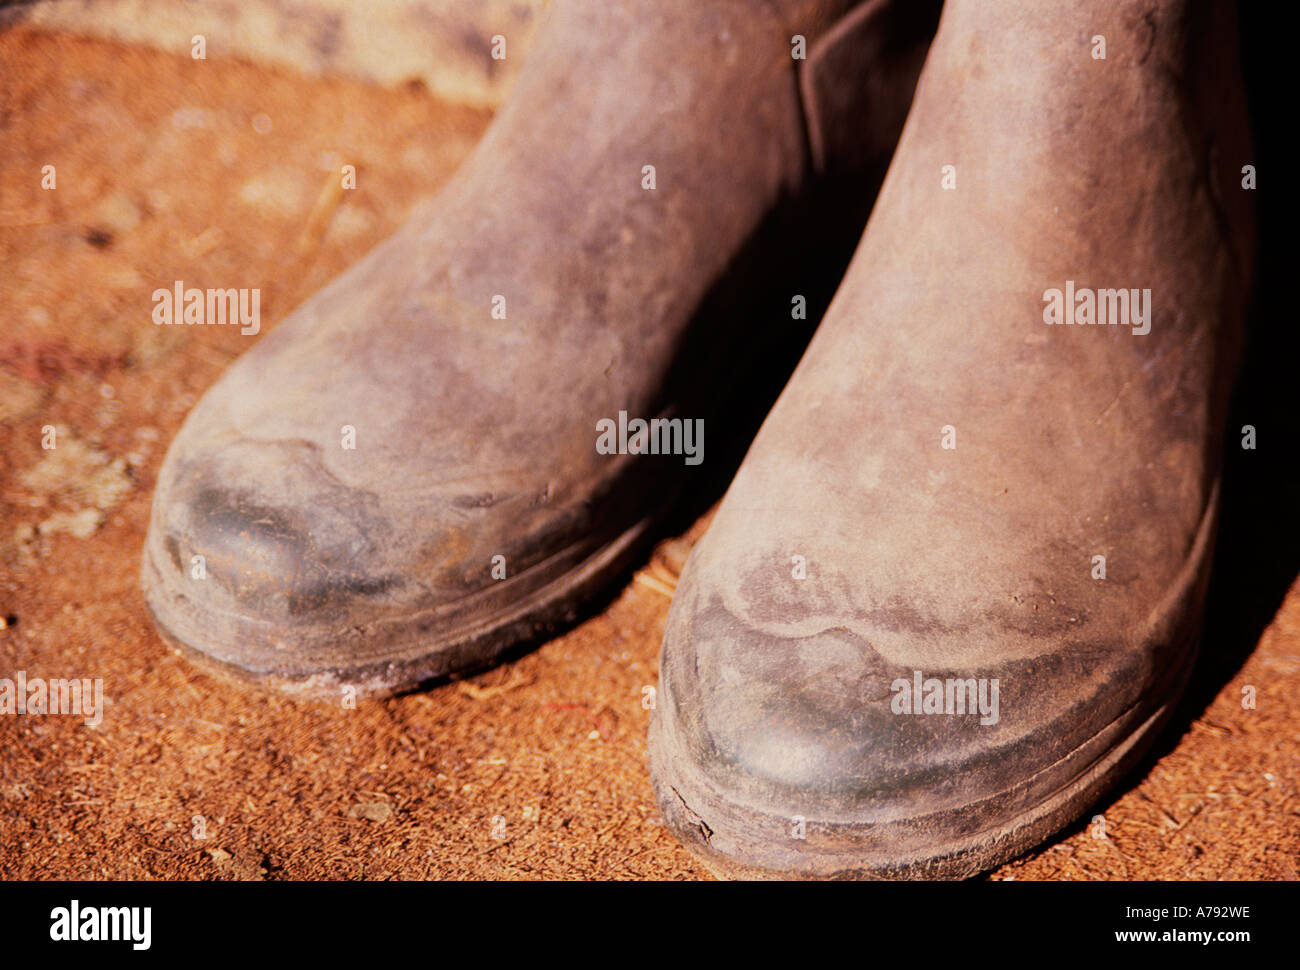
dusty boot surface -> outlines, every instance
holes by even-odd
[[[1168,715],[1193,661],[1215,527],[1224,420],[1252,268],[1252,223],[1241,171],[1251,160],[1232,16],[1221,3],[976,3],[948,0],[890,173],[841,289],[685,570],[667,624],[651,743],[652,780],[669,826],[716,871],[730,875],[962,877],[1016,856],[1079,815],[1134,763]],[[1097,34],[1105,37],[1106,59],[1093,57]]]
[[[227,371],[188,417],[160,472],[142,571],[146,598],[161,632],[197,660],[292,691],[328,695],[343,685],[382,694],[488,663],[511,645],[565,619],[624,567],[709,454],[698,424],[764,334],[714,295],[775,210],[798,199],[821,174],[889,158],[935,23],[935,5],[835,2],[556,3],[509,103],[452,184],[395,235],[292,314]],[[674,455],[612,454],[600,447],[600,421],[616,423],[615,451],[624,451],[625,421],[670,419]],[[841,34],[876,51],[865,60],[836,58]],[[806,39],[808,58],[791,56],[796,33]]]

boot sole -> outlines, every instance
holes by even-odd
[[[357,646],[355,662],[317,664],[274,659],[272,624],[228,613],[217,620],[226,633],[224,649],[212,650],[214,617],[210,611],[195,609],[188,597],[170,590],[149,549],[143,558],[142,583],[147,607],[163,640],[190,662],[225,681],[254,685],[305,700],[336,702],[350,690],[351,696],[385,697],[458,675],[471,675],[494,664],[506,653],[578,618],[580,608],[630,566],[670,507],[642,520],[570,567],[568,549],[533,569],[559,564],[559,571],[509,606],[455,625],[434,636],[428,631],[444,624],[446,611],[437,610],[383,622],[385,636],[374,646],[375,629],[349,628],[305,635],[300,631],[285,631],[283,639],[295,641],[295,654],[305,658],[313,653],[311,644],[329,644],[324,653],[338,653],[340,641],[351,641]],[[459,612],[473,613],[473,597],[454,604]]]

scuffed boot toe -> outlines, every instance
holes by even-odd
[[[330,479],[313,458],[313,448],[305,442],[259,443],[241,442],[219,449],[202,460],[187,463],[160,482],[144,563],[144,583],[149,609],[168,638],[213,662],[253,677],[315,682],[316,689],[326,688],[332,674],[347,672],[343,679],[352,682],[365,664],[341,631],[362,627],[407,582],[387,569],[381,550],[390,530],[374,497]]]

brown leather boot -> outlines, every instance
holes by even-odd
[[[1167,717],[1192,664],[1215,527],[1225,402],[1234,371],[1253,254],[1251,207],[1241,171],[1251,160],[1232,12],[1225,3],[1117,2],[1056,3],[949,0],[888,177],[842,288],[684,571],[667,624],[651,746],[652,779],[666,819],[677,835],[719,872],[730,875],[962,877],[1012,858],[1078,816],[1133,764]]]
[[[394,236],[295,312],[227,372],[189,415],[160,472],[142,571],[147,602],[164,636],[203,660],[291,691],[322,694],[344,685],[384,693],[484,664],[506,648],[565,618],[627,564],[706,456],[699,425],[744,350],[760,347],[772,321],[790,332],[790,303],[757,321],[724,297],[778,210],[806,238],[820,227],[799,221],[800,205],[820,174],[885,164],[897,140],[937,17],[937,3],[840,0],[556,2],[509,104],[446,191]],[[637,420],[673,420],[642,433]]]

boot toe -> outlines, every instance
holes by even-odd
[[[714,574],[705,555],[692,562],[678,588],[665,633],[651,744],[652,779],[668,825],[722,875],[966,877],[1047,836],[1098,796],[1097,779],[1116,775],[1115,764],[1135,759],[1161,723],[1186,674],[1195,651],[1179,638],[1168,664],[1105,637],[1055,635],[1036,654],[1007,658],[987,669],[909,663],[858,623],[814,623],[794,633],[746,616],[726,590],[745,583],[733,572]],[[910,640],[922,655],[931,625],[922,614],[902,612],[908,620],[889,631],[891,643]],[[967,634],[977,655],[980,639],[998,639],[999,623],[973,616]]]
[[[190,459],[182,441],[160,477],[146,549],[144,581],[147,603],[165,633],[217,661],[261,675],[310,663],[315,631],[365,619],[376,601],[402,584],[390,574],[378,551],[389,528],[374,497],[330,479],[313,459],[311,446],[304,442],[257,443],[239,439]]]

